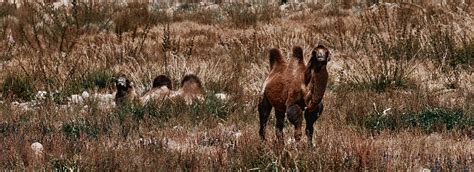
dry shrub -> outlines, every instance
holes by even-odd
[[[265,4],[261,4],[247,7],[245,4],[235,3],[233,4],[227,4],[223,7],[231,23],[235,26],[239,28],[246,28],[250,26],[255,26],[259,23],[268,23],[277,18],[281,17],[280,11],[278,7],[273,5]]]
[[[339,35],[341,48],[348,48],[356,52],[358,57],[350,59],[345,63],[345,67],[351,69],[348,73],[347,82],[363,87],[382,91],[390,87],[405,87],[409,84],[410,76],[418,63],[416,60],[431,58],[439,62],[441,66],[453,67],[470,65],[467,55],[470,50],[469,46],[473,39],[465,33],[456,34],[453,27],[446,27],[442,24],[445,20],[456,26],[455,21],[440,17],[430,17],[425,13],[416,8],[402,6],[395,9],[381,6],[374,12],[367,12],[362,15],[362,27],[361,32],[356,33],[356,42],[349,42],[344,33]]]

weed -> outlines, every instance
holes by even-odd
[[[17,75],[9,74],[4,80],[2,84],[2,92],[7,98],[14,99],[18,98],[24,101],[29,101],[33,99],[34,99],[35,91],[36,91],[35,87],[32,83],[32,81],[29,77]]]
[[[97,138],[101,132],[105,131],[107,133],[106,126],[102,126],[96,122],[91,121],[84,119],[80,119],[78,120],[70,121],[66,123],[62,126],[62,132],[63,130],[65,136],[70,139],[73,140],[77,140],[80,138],[81,134],[85,134],[88,138]]]
[[[454,130],[458,130],[467,133],[474,125],[474,119],[468,115],[464,111],[458,110],[452,110],[444,108],[436,108],[428,107],[423,110],[418,112],[406,111],[396,113],[392,114],[382,114],[376,113],[369,115],[364,119],[362,123],[363,127],[368,129],[374,131],[390,130],[391,131],[407,129],[419,129],[425,133],[429,133]]]

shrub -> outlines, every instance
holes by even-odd
[[[205,112],[211,115],[220,119],[227,119],[228,115],[232,113],[236,110],[237,110],[236,104],[231,101],[224,101],[216,97],[215,94],[208,94],[204,103],[205,104],[201,105],[205,107]]]
[[[55,171],[80,171],[79,165],[75,163],[63,158],[54,158],[50,160],[50,164],[54,170]]]
[[[20,99],[24,101],[29,101],[33,99],[35,94],[35,90],[36,90],[33,84],[32,85],[32,80],[28,77],[16,75],[8,74],[4,80],[2,86],[1,90],[4,96],[7,96],[7,98],[16,99],[16,98]]]
[[[149,27],[152,25],[156,24],[158,18],[157,14],[152,12],[148,10],[148,5],[144,3],[128,3],[127,6],[120,10],[113,20],[115,24],[115,33],[119,35],[121,35],[126,32],[131,31],[136,32],[138,28],[143,27]]]
[[[0,6],[0,18],[10,15],[12,15],[16,10],[15,4],[7,3],[1,3]]]
[[[356,123],[364,128],[376,133],[383,130],[393,131],[414,128],[419,129],[425,133],[439,132],[455,130],[458,130],[464,133],[469,133],[474,125],[474,118],[461,110],[440,108],[427,107],[421,111],[415,112],[408,110],[391,114],[383,114],[376,112],[362,118],[365,119],[351,119],[350,123]]]
[[[258,22],[262,22],[267,23],[272,21],[273,19],[281,17],[281,13],[277,6],[267,5],[269,4],[262,4],[259,6],[247,7],[243,4],[237,3],[229,4],[224,6],[224,10],[233,25],[240,28],[245,28],[251,26],[256,26]]]
[[[62,127],[65,136],[66,136],[70,139],[74,140],[79,139],[80,135],[80,134],[84,134],[90,138],[97,138],[101,131],[103,131],[106,126],[101,125],[96,122],[91,121],[84,119],[78,119],[80,120],[66,122]]]
[[[94,88],[101,89],[110,87],[112,83],[111,80],[116,74],[113,72],[109,70],[98,70],[88,74],[82,79],[81,84],[81,88],[84,89],[92,89]]]

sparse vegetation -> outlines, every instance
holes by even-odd
[[[219,2],[205,5],[198,0],[175,6],[161,2],[156,4],[134,3],[97,3],[75,2],[67,7],[31,2],[18,7],[8,3],[0,3],[0,170],[71,170],[102,171],[133,170],[234,171],[329,171],[417,171],[423,169],[450,171],[473,171],[474,127],[473,58],[474,54],[473,3],[436,5],[432,2],[402,3],[384,3],[374,0],[363,3],[350,1],[313,4],[274,4],[262,2],[246,4]],[[294,144],[292,127],[284,127],[284,148],[279,150],[271,137],[265,143],[259,139],[257,105],[269,68],[267,51],[271,48],[279,48],[284,58],[289,57],[292,46],[298,45],[303,48],[306,63],[312,49],[319,44],[327,46],[331,53],[327,68],[330,74],[324,101],[324,112],[314,125],[314,147],[306,147],[306,141]],[[128,102],[117,108],[108,107],[96,94],[113,93],[112,77],[125,73],[133,83],[138,94],[148,91],[154,77],[165,73],[177,88],[182,77],[190,73],[198,75],[206,92],[204,102],[194,101],[190,104],[181,99],[151,101],[144,105],[137,102]],[[34,155],[30,149],[32,142],[39,142],[45,147],[42,156]],[[85,91],[91,97],[77,102],[71,101],[72,95],[78,95]],[[270,116],[267,136],[274,137],[274,115]],[[225,99],[217,97],[216,93],[226,95]]]
[[[364,118],[349,119],[354,121],[349,121],[349,123],[353,123],[375,132],[380,132],[386,130],[393,131],[411,129],[417,130],[418,129],[428,134],[435,132],[439,132],[455,130],[469,135],[469,132],[473,130],[474,122],[473,115],[470,116],[461,110],[454,110],[443,108],[435,108],[427,107],[427,108],[418,112],[415,112],[408,110],[397,112],[375,112]]]

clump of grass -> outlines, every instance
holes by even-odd
[[[157,14],[152,11],[148,11],[148,5],[143,3],[128,3],[126,7],[120,10],[120,11],[115,17],[113,21],[114,21],[115,25],[115,33],[119,35],[120,36],[124,33],[130,31],[137,32],[137,29],[141,27],[149,27],[157,23]]]
[[[66,82],[62,89],[53,92],[52,97],[55,102],[61,104],[66,102],[67,98],[74,94],[79,94],[84,91],[90,90],[92,89],[97,90],[109,88],[112,86],[112,78],[117,75],[113,72],[105,69],[106,70],[97,70],[84,75],[85,76],[78,76],[81,78],[72,78]]]
[[[471,130],[474,125],[474,118],[462,110],[449,109],[445,108],[440,108],[428,107],[418,112],[414,112],[409,110],[387,114],[383,114],[378,112],[369,115],[358,121],[350,121],[350,123],[354,123],[374,132],[379,132],[385,130],[394,131],[408,129],[418,129],[426,133],[428,133],[457,130],[469,134],[469,130]]]
[[[464,41],[461,47],[455,49],[453,54],[449,61],[450,66],[452,66],[455,68],[458,66],[460,66],[464,68],[468,68],[473,66],[474,64],[474,42],[468,38],[466,38],[462,40]]]
[[[229,18],[231,23],[236,27],[241,28],[245,28],[251,26],[256,26],[259,22],[266,23],[270,22],[275,19],[281,17],[281,13],[277,6],[266,4],[262,4],[259,6],[246,7],[244,4],[236,3],[231,4],[224,5],[224,10]]]
[[[237,110],[237,106],[235,102],[222,100],[218,98],[213,94],[208,94],[204,103],[202,106],[205,107],[205,111],[213,116],[223,120],[227,119],[228,116]]]
[[[447,47],[456,47],[455,38],[446,39],[441,40],[434,36],[426,35],[438,29],[432,26],[434,23],[425,22],[422,17],[417,17],[418,11],[408,7],[400,7],[400,9],[390,9],[381,5],[375,12],[367,12],[361,16],[362,28],[362,32],[356,33],[357,41],[348,43],[342,48],[348,48],[360,53],[354,59],[347,60],[346,67],[350,69],[349,75],[346,77],[346,81],[351,85],[358,87],[366,88],[382,92],[389,88],[407,88],[410,84],[410,78],[412,73],[415,68],[415,60],[431,57],[435,51],[445,51]],[[454,33],[447,30],[440,30],[439,36]],[[436,43],[432,49],[426,46],[430,41]],[[443,58],[435,55],[439,59]]]
[[[10,15],[14,13],[16,8],[15,5],[16,4],[5,3],[1,3],[0,6],[0,18]]]
[[[4,97],[11,99],[20,99],[24,101],[29,101],[34,99],[36,89],[34,85],[33,86],[32,81],[29,77],[18,75],[10,74],[6,76],[6,77],[3,81],[1,89],[2,92]]]
[[[53,158],[55,159],[51,159],[50,162],[49,162],[52,168],[58,171],[80,171],[79,165],[75,163],[63,158]]]
[[[66,137],[72,140],[76,140],[80,138],[81,134],[86,134],[84,135],[90,138],[97,138],[102,130],[106,127],[101,125],[94,121],[92,121],[85,119],[80,119],[78,120],[70,121],[63,124],[62,129],[63,132]]]
[[[82,79],[81,84],[82,89],[86,89],[84,90],[91,89],[102,89],[110,87],[112,84],[111,79],[117,75],[113,72],[109,70],[98,70],[88,74]]]

